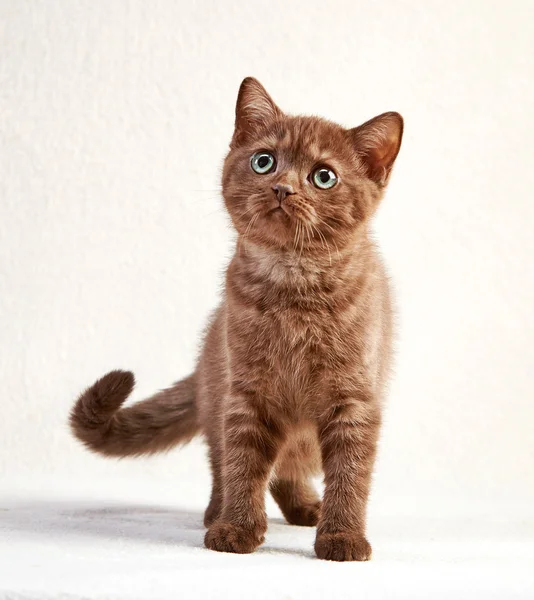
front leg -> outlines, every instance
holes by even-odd
[[[322,559],[338,561],[360,561],[369,560],[371,556],[371,547],[365,536],[366,516],[366,509],[380,423],[380,410],[373,398],[362,395],[336,404],[319,422],[319,433],[325,478],[325,488],[322,515],[318,525],[315,549],[317,556]]]
[[[224,419],[224,457],[222,477],[223,489],[223,508],[220,516],[209,528],[205,537],[206,548],[222,552],[250,553],[263,542],[267,524],[265,509],[265,495],[268,478],[275,460],[282,437],[280,427],[260,413],[257,408],[260,404],[255,396],[250,394],[232,395],[226,403],[228,409]]]

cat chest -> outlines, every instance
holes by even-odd
[[[339,337],[339,324],[326,315],[287,309],[268,312],[249,321],[249,327],[243,330],[240,342],[246,361],[264,368],[265,372],[289,380],[296,378],[308,378],[329,363],[331,359],[339,353],[345,351],[343,342]]]
[[[317,403],[328,396],[327,390],[336,382],[348,378],[351,382],[359,371],[361,332],[357,324],[339,315],[327,315],[301,311],[283,310],[279,309],[258,314],[241,312],[240,317],[229,321],[228,347],[230,358],[230,375],[238,389],[245,390],[248,398],[252,392],[263,402],[272,403],[271,409],[282,410],[285,415],[298,421],[304,414],[312,418],[317,409]]]

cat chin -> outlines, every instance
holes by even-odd
[[[281,215],[277,214],[273,216],[269,216],[263,226],[260,234],[262,237],[268,244],[278,248],[284,248],[288,246],[292,246],[295,242],[297,235],[294,221],[286,215]]]

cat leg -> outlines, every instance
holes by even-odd
[[[209,454],[212,476],[212,485],[210,501],[204,515],[204,523],[205,527],[209,527],[214,521],[218,519],[222,510],[223,500],[222,475],[222,466],[220,462],[221,452],[217,443],[210,441]]]
[[[299,479],[295,480],[283,479],[276,477],[270,482],[270,492],[280,508],[287,522],[292,525],[309,526],[314,526],[318,523],[321,507],[321,502],[317,493],[312,484],[306,476],[302,475]]]
[[[318,525],[315,546],[316,555],[322,559],[338,561],[362,561],[369,560],[371,556],[371,547],[365,536],[366,516],[366,509],[380,423],[380,411],[372,397],[363,396],[338,403],[319,424],[319,434],[325,477],[325,490],[321,515]]]
[[[228,409],[225,415],[224,432],[225,437],[223,478],[224,500],[220,517],[211,524],[205,536],[205,544],[207,548],[221,552],[250,553],[263,542],[267,524],[265,509],[265,495],[268,478],[275,461],[282,438],[281,426],[262,417],[251,407],[261,405],[249,392],[246,396],[229,398],[227,403]]]
[[[280,508],[287,522],[294,525],[309,526],[315,526],[319,518],[322,503],[310,477],[319,473],[321,468],[321,457],[315,429],[298,431],[286,444],[277,460],[270,486],[270,492]]]

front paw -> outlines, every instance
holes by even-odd
[[[205,546],[209,549],[221,552],[227,552],[243,554],[252,552],[264,541],[264,537],[263,533],[258,533],[253,530],[248,530],[232,524],[218,521],[211,525],[206,534],[204,540]]]
[[[333,534],[321,534],[317,536],[315,544],[315,551],[318,558],[326,560],[337,561],[365,561],[370,560],[372,551],[370,544],[363,535],[347,533],[337,533]]]

